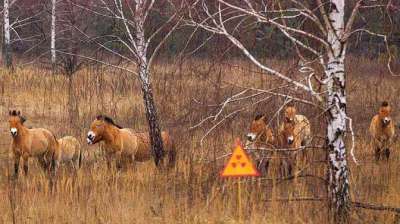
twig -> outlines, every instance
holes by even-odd
[[[400,213],[400,208],[388,206],[373,204],[358,202],[352,202],[352,205],[355,207],[366,209],[380,211],[386,211]]]

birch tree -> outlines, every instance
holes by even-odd
[[[131,74],[140,80],[143,97],[144,106],[149,129],[150,141],[155,162],[157,167],[164,153],[159,121],[151,81],[151,68],[159,50],[164,43],[179,24],[178,10],[172,9],[172,5],[167,1],[143,0],[101,0],[89,8],[77,3],[74,4],[86,9],[96,15],[117,23],[119,28],[117,33],[112,31],[100,37],[93,37],[87,34],[87,38],[94,40],[96,44],[110,54],[123,60],[129,64],[136,66],[137,72],[127,68],[123,68],[104,62],[99,63],[110,65],[115,68],[119,68]],[[160,26],[154,28],[151,24],[151,19],[153,13],[161,14],[167,18]],[[120,48],[115,48],[110,44],[117,44]]]
[[[309,93],[314,99],[325,107],[327,120],[326,143],[328,158],[328,194],[333,222],[340,223],[347,221],[350,207],[349,180],[348,161],[346,156],[347,150],[345,143],[345,134],[351,121],[347,114],[345,58],[349,40],[353,34],[362,32],[379,37],[387,44],[385,35],[376,33],[362,26],[354,27],[354,22],[360,14],[361,7],[367,10],[386,8],[386,4],[378,4],[374,1],[367,1],[359,0],[351,2],[343,0],[289,1],[249,1],[221,0],[213,1],[200,0],[187,2],[191,9],[185,21],[188,25],[205,30],[213,34],[221,35],[231,42],[249,60],[269,75],[277,77],[287,82],[294,88]],[[262,60],[252,53],[241,38],[251,24],[256,24],[274,28],[288,40],[292,43],[294,54],[299,58],[299,71],[306,71],[309,75],[292,78]],[[324,74],[320,75],[316,74],[316,67],[323,68]],[[322,86],[322,91],[317,91],[314,85]],[[387,65],[390,71],[390,59]],[[349,15],[344,16],[347,11]],[[262,41],[269,41],[261,38]]]
[[[13,65],[13,58],[12,45],[17,43],[17,50],[26,54],[28,54],[38,48],[45,38],[41,33],[31,32],[34,30],[40,29],[41,19],[45,11],[43,9],[35,0],[27,1],[22,4],[16,0],[7,0],[3,2],[2,14],[3,12],[3,33],[2,54],[4,66],[11,69]]]
[[[12,64],[11,45],[10,25],[9,12],[11,4],[12,5],[9,0],[4,0],[3,11],[3,16],[4,37],[3,54],[3,58],[4,66],[7,68],[11,68]]]
[[[57,0],[51,0],[51,39],[51,47],[50,45],[51,53],[51,62],[54,72],[56,65],[56,26],[56,4]]]

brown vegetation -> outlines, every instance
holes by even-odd
[[[228,95],[247,87],[270,89],[283,84],[278,80],[264,75],[250,64],[233,60],[226,64],[216,64],[209,61],[190,61],[180,65],[161,63],[153,70],[155,97],[164,129],[170,130],[176,144],[178,155],[176,167],[168,172],[156,170],[153,162],[141,163],[122,172],[109,172],[101,154],[102,146],[82,146],[87,153],[83,166],[75,177],[66,170],[59,173],[55,192],[49,193],[47,177],[37,166],[35,161],[31,161],[33,172],[13,184],[7,180],[12,173],[9,149],[11,139],[7,122],[8,108],[18,108],[30,118],[27,122],[27,126],[46,128],[60,136],[78,133],[80,142],[84,142],[91,122],[97,114],[104,113],[114,118],[117,122],[138,132],[146,132],[146,122],[139,82],[119,71],[100,68],[89,68],[77,73],[73,80],[74,89],[72,93],[78,108],[75,118],[76,129],[69,129],[67,78],[48,74],[37,68],[18,70],[13,74],[0,74],[0,97],[1,124],[0,143],[2,147],[0,154],[0,202],[0,223],[57,223],[236,223],[236,189],[234,180],[222,180],[218,176],[228,153],[232,151],[233,141],[238,136],[243,137],[255,113],[273,115],[286,99],[274,97],[251,106],[219,126],[199,145],[207,127],[191,128]],[[385,66],[363,58],[357,59],[348,58],[348,109],[353,121],[356,138],[356,156],[360,163],[359,167],[349,160],[351,171],[351,198],[355,201],[398,207],[400,203],[400,190],[398,143],[394,144],[391,159],[386,163],[375,163],[372,153],[368,148],[369,139],[367,131],[370,119],[377,109],[376,105],[385,100],[400,106],[400,80],[385,74]],[[325,178],[325,153],[316,146],[311,163],[304,166],[296,181],[276,179],[272,174],[258,178],[243,178],[242,190],[244,219],[251,223],[325,223],[327,212]],[[392,223],[397,216],[393,213],[352,208],[351,223]],[[298,110],[310,118],[314,136],[324,132],[325,125],[319,109],[306,104],[297,103]],[[283,72],[288,72],[290,62],[270,61],[281,68]],[[395,105],[392,116],[394,121],[399,121]],[[321,145],[323,140],[316,137],[312,145]],[[290,91],[296,96],[304,98],[305,93]],[[277,125],[274,118],[270,126],[276,130]]]

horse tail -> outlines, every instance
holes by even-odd
[[[83,157],[83,151],[81,148],[79,151],[78,166],[78,168],[81,168],[82,167]]]

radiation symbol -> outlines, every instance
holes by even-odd
[[[221,177],[233,177],[252,176],[258,176],[260,175],[243,148],[242,148],[240,144],[237,144],[230,159],[229,160],[224,169],[221,173]]]

